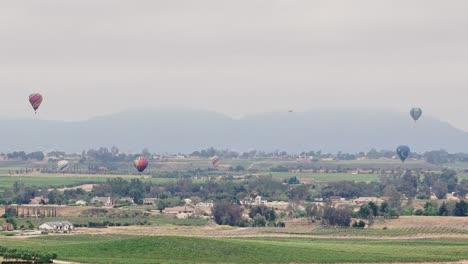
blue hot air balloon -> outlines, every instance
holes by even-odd
[[[397,147],[396,152],[398,156],[402,162],[406,162],[404,161],[409,157],[410,153],[410,149],[409,147],[405,145],[402,145]]]
[[[421,108],[419,108],[415,107],[410,110],[410,114],[412,118],[413,118],[415,122],[416,121],[421,117],[422,113],[422,112]]]

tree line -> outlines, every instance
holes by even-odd
[[[22,263],[40,264],[49,263],[53,263],[52,261],[57,258],[57,254],[53,253],[43,253],[27,250],[17,249],[13,249],[1,246],[0,247],[0,256],[5,260],[1,263],[19,263],[18,260],[27,261]],[[10,262],[9,260],[15,260]]]

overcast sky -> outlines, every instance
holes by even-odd
[[[45,96],[38,119],[78,120],[138,108],[178,107],[213,110],[235,116],[258,112],[325,109],[353,109],[407,111],[413,106],[421,106],[425,112],[468,131],[468,14],[468,1],[396,0],[379,1],[287,0],[282,1],[266,0],[186,0],[147,1],[89,0],[50,0],[32,1],[11,0],[0,2],[0,87],[2,96],[0,118],[33,117],[33,112],[27,100],[30,93],[39,92]]]

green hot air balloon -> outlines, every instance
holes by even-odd
[[[419,108],[415,107],[410,110],[410,114],[412,118],[413,118],[415,122],[416,121],[421,117],[422,113],[422,112],[421,108]]]
[[[405,145],[402,145],[397,147],[396,152],[398,156],[402,162],[406,162],[404,161],[409,157],[410,153],[410,149],[409,147]]]

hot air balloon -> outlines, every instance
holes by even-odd
[[[60,160],[59,162],[58,160],[57,166],[58,170],[63,173],[63,172],[69,168],[69,162],[66,160]]]
[[[396,152],[398,156],[402,162],[406,162],[404,161],[409,157],[410,153],[410,148],[408,146],[402,145],[397,147]]]
[[[212,165],[215,169],[221,162],[221,158],[219,156],[215,156],[211,158]]]
[[[29,96],[29,101],[33,108],[36,113],[37,111],[37,110],[41,104],[43,99],[42,95],[38,93],[34,93]]]
[[[148,165],[148,161],[145,157],[141,156],[136,159],[135,158],[134,164],[135,168],[141,173],[145,170]]]
[[[419,108],[415,107],[410,110],[410,114],[412,118],[413,118],[415,122],[416,121],[421,117],[422,113],[422,112],[421,108]]]

